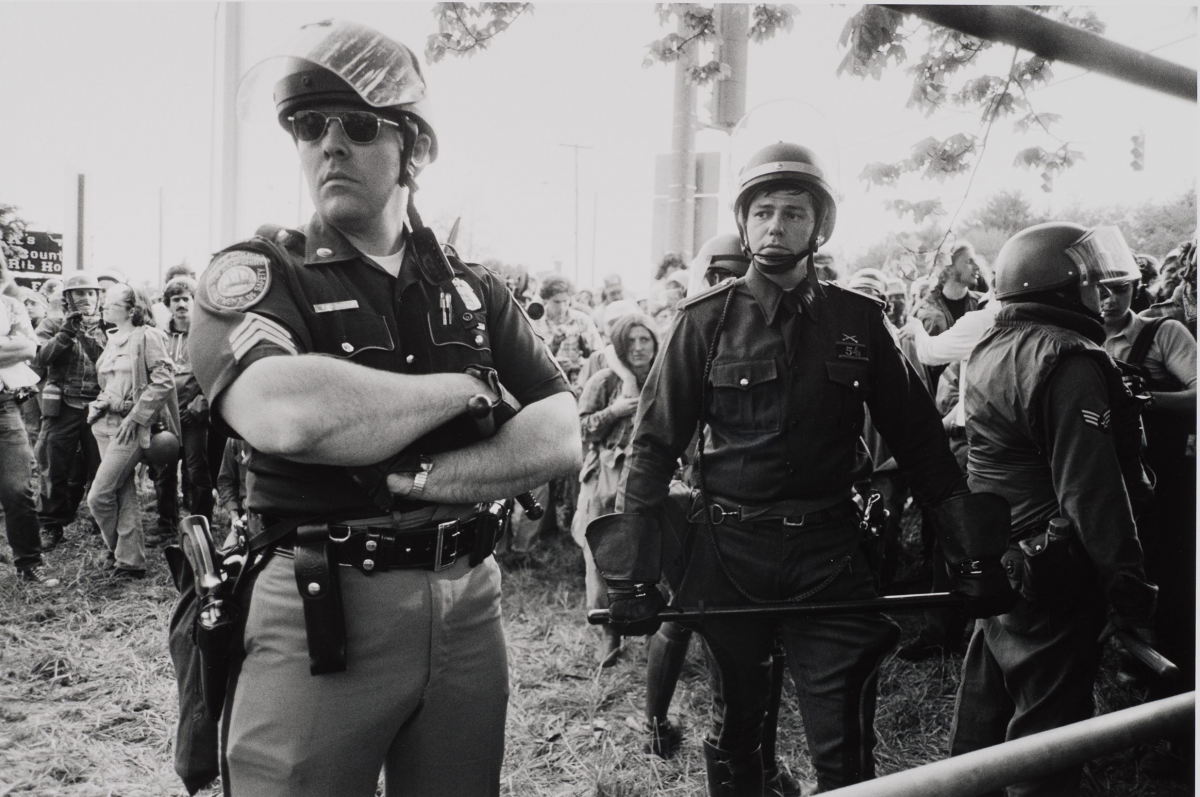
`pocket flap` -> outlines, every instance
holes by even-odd
[[[777,378],[776,364],[774,360],[747,360],[743,361],[720,363],[714,363],[712,369],[711,380],[714,387],[726,387],[747,390],[757,385],[773,380]]]
[[[868,393],[871,387],[868,369],[863,365],[853,363],[835,362],[826,362],[827,375],[831,381],[845,386],[860,394]]]
[[[337,341],[333,343],[334,348],[331,353],[340,357],[350,357],[364,350],[381,350],[390,351],[394,349],[394,344],[386,321],[383,316],[362,310],[332,312],[326,316],[319,316],[320,321]]]

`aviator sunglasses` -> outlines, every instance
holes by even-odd
[[[374,113],[362,111],[326,112],[311,110],[303,110],[288,118],[297,139],[306,142],[313,142],[322,138],[331,119],[337,119],[347,137],[353,142],[359,144],[369,144],[375,140],[379,132],[381,123],[390,125],[399,129],[401,125],[391,120],[382,118]]]

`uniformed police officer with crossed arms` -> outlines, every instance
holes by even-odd
[[[479,516],[480,503],[512,496],[580,466],[581,446],[575,403],[567,383],[500,279],[483,268],[440,258],[410,201],[414,177],[439,154],[425,102],[425,82],[410,50],[362,26],[328,21],[308,28],[274,91],[278,120],[294,139],[316,212],[302,231],[269,228],[217,255],[200,281],[190,349],[195,372],[220,421],[249,443],[251,535],[279,537],[242,598],[244,659],[234,668],[223,719],[223,773],[227,795],[373,795],[382,768],[388,795],[498,795],[508,687],[505,644],[500,621],[500,572],[490,553],[494,528]],[[497,423],[518,410],[488,438],[463,410],[478,393],[495,402],[502,391],[505,403],[492,412]],[[341,607],[328,611],[332,592],[340,593]]]
[[[783,605],[790,602],[858,600],[875,597],[872,574],[860,546],[860,519],[851,498],[854,481],[870,474],[870,460],[860,442],[864,401],[921,501],[931,507],[955,585],[977,617],[1005,610],[1013,598],[999,562],[1007,541],[1006,505],[996,496],[968,494],[932,400],[885,327],[882,302],[816,278],[813,254],[832,234],[836,219],[835,193],[815,152],[798,144],[780,142],[761,148],[740,171],[734,208],[744,250],[752,263],[746,275],[684,302],[642,393],[619,512],[590,523],[588,537],[598,568],[608,583],[612,617],[626,633],[653,633],[664,601],[656,586],[666,572],[679,606]],[[873,777],[873,722],[877,666],[898,637],[898,627],[878,613],[807,619],[768,616],[706,619],[697,629],[708,647],[723,705],[704,744],[710,796],[781,794],[784,784],[764,772],[763,728],[771,692],[771,655],[778,636],[787,651],[819,788],[826,791]],[[662,513],[675,463],[699,429],[697,458],[687,477],[696,495],[678,557]],[[682,577],[668,569],[677,558],[687,561]]]

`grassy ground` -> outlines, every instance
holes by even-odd
[[[83,536],[72,526],[65,544],[49,556],[49,570],[64,581],[59,591],[30,590],[17,582],[8,565],[0,567],[0,795],[141,797],[185,794],[171,767],[171,745],[176,712],[174,683],[166,646],[166,626],[175,595],[160,553],[152,553],[149,578],[140,582],[114,582],[105,574],[104,549],[98,536]],[[596,631],[583,624],[582,557],[569,540],[550,540],[544,549],[545,567],[506,573],[504,612],[510,648],[511,689],[502,790],[505,795],[625,797],[704,794],[704,768],[700,746],[710,699],[702,656],[694,642],[672,709],[686,733],[682,751],[669,763],[643,754],[640,728],[644,690],[645,643],[640,639],[627,640],[626,654],[616,667],[600,671],[593,662]],[[877,766],[885,774],[943,758],[961,659],[952,656],[915,665],[889,657],[881,671]],[[1131,750],[1090,763],[1085,779],[1085,794],[1157,797],[1192,794],[1192,785],[1147,780],[1138,772]],[[780,732],[780,756],[795,775],[811,777],[802,727],[787,683]],[[1109,650],[1097,696],[1101,712],[1137,704],[1143,695],[1114,681],[1115,657]],[[913,618],[897,618],[911,632]]]

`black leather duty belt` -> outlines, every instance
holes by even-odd
[[[420,569],[439,571],[452,567],[463,556],[469,557],[471,566],[479,565],[492,551],[498,529],[494,529],[479,515],[464,519],[457,519],[439,523],[435,527],[402,530],[381,526],[352,526],[328,523],[328,539],[333,545],[333,558],[340,565],[355,568],[367,575],[397,569]],[[295,552],[286,545],[280,548],[286,554]]]
[[[796,515],[785,515],[768,512],[760,513],[738,506],[731,506],[710,501],[707,507],[709,519],[713,525],[719,525],[728,518],[736,521],[751,522],[780,522],[784,527],[797,528],[821,524],[844,518],[851,517],[855,514],[854,504],[848,500],[830,507]]]

